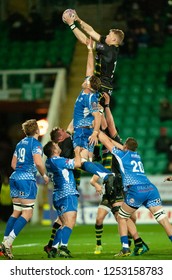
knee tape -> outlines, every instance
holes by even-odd
[[[164,218],[166,217],[166,215],[163,209],[161,207],[161,209],[154,213],[154,216],[157,221],[158,222]]]
[[[120,207],[118,215],[122,218],[126,219],[130,218],[131,214],[125,211],[121,208]]]

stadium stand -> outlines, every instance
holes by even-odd
[[[0,71],[7,70],[36,69],[47,68],[46,62],[49,61],[51,64],[51,68],[58,67],[64,67],[68,69],[71,63],[73,58],[73,54],[75,49],[76,39],[67,27],[65,25],[64,29],[56,29],[54,36],[52,40],[44,40],[32,41],[28,40],[24,41],[11,41],[9,37],[9,30],[6,22],[0,22],[0,31],[4,30],[0,34]],[[25,75],[20,75],[16,76],[10,76],[8,79],[8,86],[14,88],[21,88],[24,83],[29,83],[29,76]],[[2,89],[2,75],[0,78],[0,86]],[[63,47],[61,46],[63,42]]]
[[[67,27],[62,30],[56,30],[55,35],[53,39],[48,41],[41,40],[37,41],[15,41],[11,42],[8,36],[8,29],[4,28],[5,24],[1,22],[0,25],[0,30],[4,29],[0,36],[0,70],[4,70],[38,68],[42,68],[45,64],[47,59],[49,59],[55,67],[58,63],[58,60],[62,58],[62,62],[65,67],[69,67],[72,60],[75,46],[76,39]],[[63,41],[63,47],[61,46]]]
[[[166,157],[157,155],[154,150],[154,142],[159,133],[159,129],[162,124],[159,118],[159,105],[162,98],[167,97],[172,103],[172,98],[171,89],[167,89],[165,82],[165,76],[171,64],[172,37],[169,36],[162,47],[139,47],[136,56],[131,58],[123,56],[119,59],[116,72],[118,77],[118,82],[119,86],[115,91],[113,95],[117,105],[113,110],[113,114],[117,125],[119,129],[121,138],[124,139],[131,135],[137,138],[147,173],[152,174],[157,174],[162,173],[165,168],[167,161]],[[73,60],[73,56],[76,44],[76,38],[68,28],[62,30],[56,29],[53,39],[46,41],[41,40],[37,41],[17,41],[9,42],[8,29],[2,21],[0,24],[0,35],[0,70],[15,69],[42,68],[49,58],[54,66],[60,58],[64,66],[68,68]],[[12,77],[9,81],[14,87],[22,84],[27,81],[27,76],[22,76],[17,80]],[[169,134],[172,134],[172,129],[171,122],[166,122],[162,125],[168,127]],[[81,65],[77,58],[78,66],[80,69]],[[81,49],[82,55],[85,50]],[[85,1],[86,4],[91,1]],[[73,89],[74,84],[71,84]],[[78,81],[75,82],[79,85]]]

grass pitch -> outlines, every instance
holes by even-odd
[[[134,257],[117,258],[113,255],[119,252],[121,248],[120,241],[116,225],[104,225],[104,230],[102,240],[103,250],[100,255],[94,255],[95,243],[95,232],[94,225],[77,225],[74,229],[69,242],[68,247],[73,257],[74,258],[70,260],[119,260],[123,259],[128,260],[172,260],[172,245],[166,234],[163,229],[160,225],[142,225],[138,224],[137,227],[139,233],[143,240],[146,242],[150,249],[148,252],[140,256]],[[19,235],[16,239],[13,244],[13,248],[14,260],[51,260],[47,258],[47,254],[43,251],[43,247],[47,244],[51,233],[51,227],[47,226],[28,224]],[[0,223],[0,240],[2,240],[5,227],[5,223]],[[131,250],[132,250],[134,246],[132,241]],[[0,257],[0,260],[4,260],[4,257]],[[57,257],[56,259],[62,259]]]

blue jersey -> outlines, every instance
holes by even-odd
[[[73,122],[74,128],[89,126],[92,126],[92,123],[94,119],[94,117],[92,114],[93,112],[97,112],[99,111],[98,106],[98,94],[96,93],[87,93],[87,94],[82,90],[75,103],[74,110],[73,118]]]
[[[76,184],[73,172],[74,166],[74,159],[69,159],[62,157],[55,156],[47,159],[45,164],[47,169],[48,175],[52,181],[54,186],[54,192],[56,192],[56,200],[58,200],[69,195],[79,195],[79,194],[76,188]]]
[[[42,157],[43,152],[42,149],[42,145],[38,140],[33,137],[26,137],[20,141],[16,146],[14,153],[14,156],[18,157],[17,158],[17,162],[15,171],[11,174],[10,179],[19,180],[32,180],[36,181],[36,177],[37,169],[33,159],[33,155],[36,154],[40,154]]]
[[[112,154],[115,155],[119,163],[121,173],[123,181],[123,184],[124,188],[128,186],[140,185],[147,184],[151,184],[151,183],[145,174],[143,164],[140,156],[137,152],[129,151],[130,150],[125,151],[119,150],[114,147],[112,151]]]

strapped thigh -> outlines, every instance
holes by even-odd
[[[131,215],[131,213],[129,213],[123,210],[122,207],[120,207],[118,215],[122,218],[125,219],[129,219]]]
[[[13,209],[17,211],[22,211],[22,208],[21,203],[19,203],[13,202]]]
[[[34,209],[34,203],[29,203],[31,204],[21,204],[22,210],[29,210]]]

